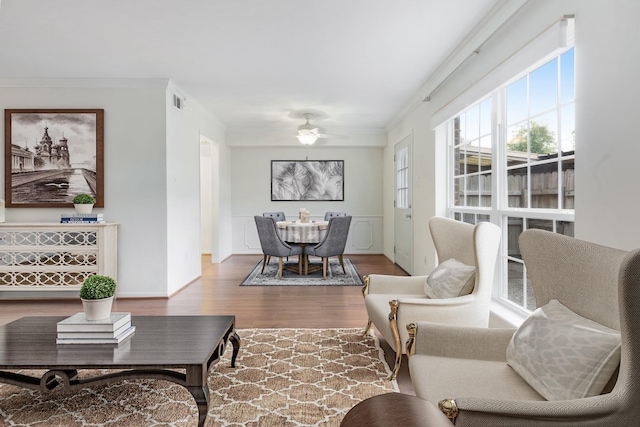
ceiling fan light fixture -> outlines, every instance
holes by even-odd
[[[306,119],[306,123],[298,127],[298,131],[296,136],[301,143],[305,145],[310,145],[314,144],[319,137],[317,133],[318,129],[317,126],[309,124],[309,119],[313,116],[309,113],[305,113],[304,116]]]
[[[297,137],[300,142],[301,143],[305,145],[311,145],[315,143],[318,138],[318,136],[313,134],[298,134]]]

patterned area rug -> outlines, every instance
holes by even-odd
[[[260,261],[248,276],[243,281],[239,286],[289,286],[293,285],[312,286],[363,286],[362,279],[352,261],[348,258],[343,258],[346,274],[343,271],[337,258],[330,258],[326,281],[323,278],[321,266],[322,262],[312,262],[312,264],[320,266],[320,270],[306,275],[299,275],[295,272],[283,270],[283,278],[279,280],[277,276],[278,266],[278,259],[273,256],[265,268],[264,273],[260,274],[262,267],[262,261]],[[297,257],[294,257],[292,260],[284,264],[297,268]]]
[[[230,367],[231,345],[209,374],[210,408],[205,426],[256,427],[338,426],[348,410],[359,402],[369,397],[398,390],[397,383],[386,380],[389,370],[375,335],[362,337],[361,329],[251,329],[237,331],[241,339],[241,346],[235,369]],[[0,426],[61,426],[111,426],[124,427],[167,426],[182,427],[197,425],[197,410],[194,400],[186,389],[173,383],[157,380],[130,380],[110,385],[87,388],[73,393],[62,390],[46,393],[0,383]],[[88,376],[96,371],[80,371],[80,377]]]

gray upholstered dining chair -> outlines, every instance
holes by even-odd
[[[271,217],[276,222],[282,221],[286,221],[286,216],[284,212],[280,211],[278,212],[263,212],[262,216],[267,217]],[[264,268],[264,264],[268,264],[270,261],[270,256],[268,256],[266,260],[266,263],[263,264],[263,270]],[[287,256],[287,260],[288,262],[288,258]]]
[[[327,211],[325,214],[324,219],[325,221],[329,221],[331,218],[336,217],[342,217],[347,216],[347,213],[345,212],[337,212]]]
[[[350,225],[352,218],[351,216],[330,217],[326,234],[322,241],[316,245],[309,245],[304,248],[304,252],[305,256],[317,256],[322,258],[323,266],[323,278],[326,279],[328,264],[328,258],[332,256],[338,256],[340,263],[345,274],[346,272],[343,261],[343,255],[348,235]],[[307,261],[305,268],[309,265]]]
[[[295,255],[302,256],[302,247],[295,244],[289,244],[283,241],[278,233],[275,221],[272,217],[254,216],[261,245],[264,256],[261,274],[262,274],[267,263],[271,256],[278,257],[279,263],[278,274],[278,278],[282,279],[283,263],[283,257],[287,257]],[[302,262],[298,261],[299,274],[302,274]]]
[[[270,217],[274,219],[274,221],[278,222],[279,221],[286,221],[286,217],[284,212],[264,212],[263,215],[265,217]]]
[[[531,229],[523,232],[518,239],[521,253],[535,297],[537,308],[519,328],[469,328],[422,322],[410,326],[409,353],[409,368],[416,395],[437,405],[455,421],[455,426],[637,426],[640,419],[640,268],[640,249],[629,251],[618,250],[547,231]]]

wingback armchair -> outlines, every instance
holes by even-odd
[[[640,249],[629,252],[606,247],[542,230],[526,230],[518,241],[538,308],[518,329],[468,328],[424,322],[409,326],[412,337],[409,342],[409,368],[416,395],[438,405],[459,426],[631,426],[640,423],[640,276]],[[531,378],[523,369],[519,359],[514,357],[522,342],[542,336],[529,361],[544,369]],[[548,308],[561,306],[572,314],[551,328],[537,321],[552,322],[555,316]],[[559,393],[543,383],[548,380],[555,381],[564,388]],[[604,343],[618,331],[618,348]],[[610,356],[590,358],[597,349]],[[584,382],[590,389],[576,388]],[[577,328],[566,328],[574,322],[578,324]],[[589,334],[590,339],[583,338],[581,334]],[[617,365],[619,373],[611,372]]]
[[[402,355],[406,353],[404,344],[408,338],[406,325],[413,322],[428,321],[484,327],[488,327],[495,265],[501,234],[499,227],[486,221],[473,225],[443,217],[432,217],[429,222],[430,231],[436,250],[439,262],[443,267],[454,262],[467,266],[474,274],[469,276],[470,284],[465,294],[458,296],[459,292],[447,295],[427,295],[428,289],[426,285],[429,276],[398,276],[373,274],[365,276],[363,292],[369,320],[364,333],[368,334],[372,323],[395,352],[395,365],[389,379],[395,379],[401,365]],[[446,269],[441,269],[436,273],[435,269],[430,275],[444,277],[447,273]]]

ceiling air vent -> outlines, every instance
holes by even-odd
[[[181,110],[183,110],[184,104],[184,100],[180,97],[177,95],[173,94],[173,106],[178,109]]]

